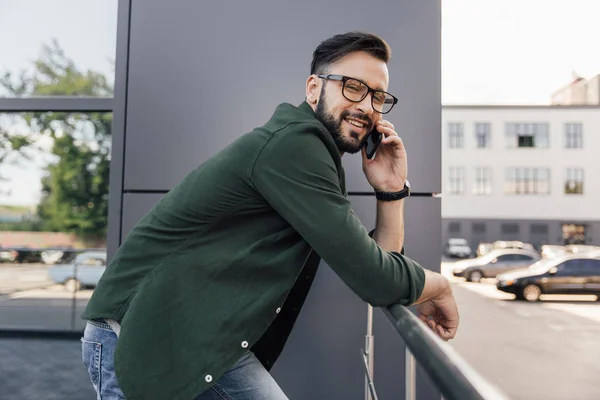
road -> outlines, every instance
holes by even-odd
[[[461,324],[457,337],[450,343],[465,360],[485,378],[505,392],[513,400],[591,400],[600,399],[600,305],[595,296],[544,296],[541,302],[529,303],[512,300],[514,296],[497,291],[493,281],[477,284],[454,280],[454,293],[460,308]]]
[[[47,274],[48,265],[40,264],[0,264],[0,328],[55,330],[83,329],[85,324],[79,317],[91,296],[92,290],[83,290],[74,294],[66,291],[64,287],[49,280]]]
[[[22,290],[27,289],[31,289],[50,286],[52,283],[48,278],[47,273],[48,265],[42,264],[18,264],[0,263],[0,296]]]

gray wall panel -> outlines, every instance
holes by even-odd
[[[122,241],[134,226],[164,194],[154,192],[168,191],[190,171],[245,132],[264,123],[281,101],[296,104],[302,102],[313,51],[320,41],[336,33],[358,29],[380,34],[390,43],[393,53],[390,69],[390,90],[400,98],[400,103],[388,117],[404,140],[409,156],[409,177],[415,192],[439,192],[441,184],[440,101],[441,8],[439,1],[374,0],[368,4],[354,0],[306,3],[282,3],[276,0],[257,0],[251,3],[226,1],[203,4],[190,0],[172,0],[167,8],[164,0],[135,1],[121,0],[122,7],[131,4],[129,21],[120,23],[119,42],[128,41],[127,78],[127,90],[119,92],[115,104],[122,108],[124,135],[115,146],[124,146],[122,181],[115,173],[111,181],[111,207],[121,212],[121,221],[111,223],[111,232],[120,232]],[[367,307],[326,265],[322,265],[295,329],[273,373],[290,398],[331,399],[362,399],[364,395],[364,377],[360,354],[366,332]],[[435,271],[439,269],[437,245],[440,241],[440,199],[413,197],[406,202],[407,253]],[[375,315],[376,382],[381,398],[401,398],[403,389],[403,343],[377,309]],[[362,173],[360,155],[348,156],[344,157],[349,192],[373,192]],[[370,230],[375,224],[375,201],[373,197],[351,196],[357,214]],[[420,372],[418,400],[440,397]]]
[[[360,400],[364,398],[364,375],[360,351],[364,346],[364,338],[366,331],[367,307],[339,278],[328,265],[322,262],[308,297],[282,354],[272,370],[272,375],[290,399],[335,399]]]
[[[134,1],[131,13],[127,130],[124,190],[168,190],[181,180],[187,173],[240,135],[265,122],[279,102],[302,102],[313,50],[320,41],[336,33],[357,29],[372,31],[381,35],[390,43],[393,53],[390,69],[391,83],[389,89],[400,98],[399,106],[389,115],[409,150],[410,177],[415,191],[438,192],[440,187],[440,47],[441,12],[439,1],[416,2],[409,0],[372,0],[368,6],[357,0],[333,0],[329,2],[315,2],[314,7],[302,2],[280,2],[276,0],[258,0],[251,3],[226,1],[210,3],[210,8],[190,0],[173,0],[167,8],[163,0]],[[360,156],[343,157],[348,173],[348,191],[371,191],[360,170]]]
[[[441,212],[441,199],[430,197],[415,197],[405,200],[405,245],[406,255],[412,258],[428,269],[440,272],[440,253],[437,248],[441,232],[441,222],[439,217]],[[373,327],[375,356],[374,379],[379,398],[402,398],[398,395],[404,392],[404,346],[402,340],[380,310],[375,308]],[[352,201],[358,216],[369,230],[375,227],[376,207],[376,200],[372,197],[353,197]],[[423,370],[419,367],[417,375],[418,400],[440,399],[440,393]]]
[[[140,219],[144,217],[152,208],[165,194],[157,194],[151,193],[145,194],[133,193],[128,193],[123,196],[123,218],[121,236],[124,240],[127,235]]]
[[[440,254],[438,246],[441,235],[441,199],[433,197],[411,197],[405,200],[404,214],[405,218],[405,241],[406,255],[418,261],[426,268],[440,273]],[[376,210],[376,199],[372,196],[350,196],[356,214],[369,230],[375,228]]]

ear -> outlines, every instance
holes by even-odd
[[[306,95],[307,103],[316,108],[318,102],[321,89],[322,80],[313,74],[308,77],[306,84]]]

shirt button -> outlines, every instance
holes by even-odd
[[[243,348],[247,348],[248,347],[248,343],[247,341],[243,341],[241,344],[241,345]]]
[[[210,375],[206,375],[205,377],[205,381],[208,383],[212,382],[212,376]]]
[[[281,308],[277,308],[276,311],[277,314],[279,314],[281,310]]]

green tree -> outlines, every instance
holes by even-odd
[[[113,114],[101,113],[28,112],[19,114],[18,118],[26,124],[28,132],[17,134],[0,129],[0,162],[18,162],[49,151],[51,156],[46,167],[46,174],[42,180],[42,195],[38,210],[40,229],[73,233],[87,237],[97,238],[106,236],[111,139],[110,132]],[[57,41],[53,40],[51,44],[43,46],[40,57],[32,63],[32,69],[22,71],[16,76],[7,71],[0,79],[0,85],[11,97],[38,96],[112,96],[112,88],[105,75],[94,71],[80,71],[72,60],[67,57]]]

